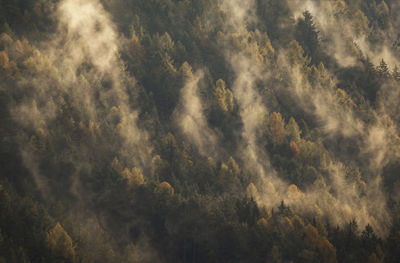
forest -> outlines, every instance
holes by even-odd
[[[356,263],[398,263],[400,257],[400,1],[396,0],[0,0],[0,263],[167,263],[171,262]]]

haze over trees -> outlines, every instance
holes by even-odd
[[[190,262],[398,262],[400,255],[400,106],[400,4],[394,0],[151,0],[0,0],[0,263]]]

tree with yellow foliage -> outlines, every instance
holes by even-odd
[[[267,119],[267,136],[271,139],[274,144],[281,144],[287,136],[287,132],[285,128],[285,124],[283,119],[280,113],[278,112],[272,112]]]
[[[51,252],[53,256],[53,262],[65,263],[70,262],[74,262],[75,254],[75,248],[71,238],[68,234],[64,229],[60,223],[58,223],[46,234],[46,243],[47,247]]]
[[[125,180],[126,180],[129,187],[133,187],[135,186],[142,185],[144,182],[144,178],[142,172],[137,168],[135,167],[130,170],[127,168],[126,168],[122,171],[122,175]]]
[[[226,86],[225,82],[221,79],[220,79],[216,81],[215,96],[218,106],[225,112],[229,112],[233,110],[234,106],[233,94],[232,93]]]

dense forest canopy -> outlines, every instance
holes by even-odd
[[[179,262],[399,262],[400,252],[400,2],[396,0],[38,0],[0,0],[0,263]]]

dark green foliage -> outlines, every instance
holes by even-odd
[[[398,60],[398,20],[395,16],[396,1],[371,0],[365,1],[336,1],[334,8],[340,9],[333,17],[350,17],[346,22],[351,23],[353,13],[366,18],[364,51],[356,42],[342,45],[352,51],[352,63],[344,67],[346,57],[332,53],[334,43],[329,43],[316,20],[318,15],[306,10],[294,10],[290,0],[256,0],[256,11],[246,15],[243,28],[226,29],[229,19],[216,0],[101,1],[119,36],[117,62],[104,72],[89,58],[74,69],[66,67],[61,60],[73,54],[54,55],[47,46],[55,44],[62,51],[74,39],[58,39],[56,8],[61,1],[23,0],[0,0],[0,263],[135,262],[398,262],[400,255],[400,203],[398,111],[386,109],[385,100],[397,103],[400,72],[391,60],[369,56],[382,53],[381,44],[394,54],[393,61]],[[382,178],[389,218],[383,232],[355,219],[346,223],[313,210],[320,209],[316,203],[303,212],[296,202],[310,191],[315,195],[340,197],[331,168],[338,163],[343,174],[341,185],[363,197],[368,196],[368,183],[378,175]],[[210,133],[217,138],[214,152],[201,152],[179,127],[177,118],[182,102],[182,90],[198,69],[204,74],[198,85],[198,94],[208,132],[198,136],[202,140]],[[240,85],[253,87],[266,111],[252,115],[255,125],[249,128],[255,140],[250,144],[243,113],[257,106],[239,104],[249,94],[237,92],[238,66],[251,68],[242,78],[254,80]],[[289,194],[285,201],[264,190],[276,179],[285,183],[275,190]],[[252,147],[265,171],[259,175],[247,150]],[[243,57],[232,64],[226,54],[250,57],[250,66]],[[376,146],[374,133],[389,131]],[[92,47],[86,43],[80,43],[85,52]],[[296,21],[293,11],[303,13]],[[381,165],[375,169],[371,163],[380,161]],[[147,143],[151,146],[144,150],[140,147]],[[262,65],[259,73],[253,65]],[[324,5],[324,1],[314,1],[317,5]],[[195,118],[193,126],[202,122]],[[347,205],[345,200],[336,206]],[[382,147],[389,147],[381,155]],[[340,227],[331,224],[340,221]]]
[[[320,52],[320,48],[318,32],[314,23],[312,15],[306,10],[303,14],[303,18],[299,19],[297,23],[296,29],[295,33],[296,39],[302,47],[305,53],[305,55],[314,59],[318,59],[318,53]],[[312,62],[316,63],[319,61],[317,60]]]

